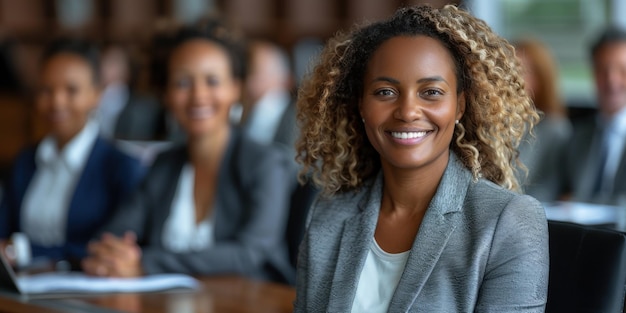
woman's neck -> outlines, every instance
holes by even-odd
[[[202,136],[190,137],[188,143],[188,149],[191,163],[193,164],[195,168],[200,169],[214,168],[219,164],[224,153],[227,148],[230,135],[230,128],[226,128],[217,132]]]
[[[426,167],[410,170],[394,168],[383,165],[384,183],[381,209],[386,210],[395,214],[409,215],[418,214],[423,215],[435,194],[448,162],[448,156],[433,163]]]

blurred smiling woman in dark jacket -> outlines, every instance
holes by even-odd
[[[167,82],[165,99],[169,108],[186,133],[188,139],[185,145],[171,149],[158,156],[140,190],[105,229],[104,235],[90,246],[91,256],[82,263],[86,271],[94,275],[127,277],[155,273],[176,272],[200,275],[233,274],[272,280],[293,281],[294,272],[289,264],[284,237],[288,208],[289,193],[294,181],[289,161],[285,155],[272,147],[257,144],[229,124],[229,108],[239,99],[244,71],[242,54],[237,39],[221,24],[210,21],[200,27],[181,30],[174,39],[167,64]]]

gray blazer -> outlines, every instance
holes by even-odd
[[[257,278],[293,282],[296,270],[289,263],[285,238],[290,193],[295,183],[295,176],[285,155],[272,147],[258,144],[246,138],[238,131],[233,131],[219,174],[217,191],[213,209],[215,245],[207,249],[195,252],[179,253],[170,252],[164,248],[161,236],[165,222],[169,215],[179,176],[188,158],[186,147],[177,147],[163,153],[158,156],[139,190],[130,201],[120,208],[117,215],[103,230],[119,235],[129,230],[135,232],[142,249],[142,265],[146,274],[169,272],[203,275],[220,274],[236,274]]]
[[[560,180],[561,182],[561,192],[564,194],[571,194],[574,201],[589,202],[607,204],[623,204],[626,200],[626,151],[623,152],[615,176],[613,190],[610,194],[598,195],[592,195],[593,185],[597,176],[597,170],[599,166],[600,148],[600,139],[601,133],[598,124],[599,118],[595,115],[591,115],[587,117],[578,119],[573,123],[573,132],[566,151],[565,160],[562,164]]]
[[[430,204],[414,242],[404,271],[390,303],[389,312],[543,312],[546,303],[549,265],[547,224],[543,207],[532,197],[513,193],[483,179],[474,182],[471,174],[451,152],[450,161],[435,195]],[[356,192],[341,194],[330,199],[319,198],[313,207],[309,226],[301,247],[297,270],[295,312],[350,312],[358,281],[376,226],[382,193],[383,175],[379,174],[377,178]]]

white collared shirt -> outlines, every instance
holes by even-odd
[[[129,99],[130,92],[128,86],[119,83],[115,83],[107,86],[103,91],[95,116],[100,128],[100,132],[104,138],[114,138],[116,125],[119,117],[127,103]]]
[[[247,128],[247,135],[255,141],[266,144],[271,143],[275,137],[282,117],[290,103],[291,99],[289,93],[284,91],[271,91],[264,95],[254,106]]]
[[[364,266],[361,272],[352,306],[351,312],[366,312],[370,313],[387,312],[393,295],[406,265],[410,251],[394,254],[386,252],[380,248],[375,239],[372,239],[372,243],[367,255]]]
[[[209,216],[199,223],[196,223],[195,207],[193,191],[194,181],[194,167],[190,164],[185,164],[180,175],[175,195],[173,199],[170,214],[166,220],[162,234],[162,238],[165,248],[172,252],[178,253],[202,250],[213,245],[214,241],[213,221]]]
[[[98,125],[90,120],[81,131],[65,145],[60,152],[57,147],[56,139],[51,136],[46,137],[38,147],[35,155],[37,168],[33,177],[25,193],[21,209],[21,228],[27,235],[31,242],[40,245],[50,247],[63,245],[65,242],[67,215],[77,182],[82,174],[85,165],[98,136]]]
[[[611,118],[611,120],[606,122],[605,126],[604,137],[602,140],[605,140],[608,145],[608,153],[603,173],[602,191],[608,193],[612,192],[615,177],[614,176],[617,170],[623,155],[624,147],[626,140],[626,107],[621,109],[618,113]]]

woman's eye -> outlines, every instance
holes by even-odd
[[[211,86],[215,86],[219,85],[219,80],[215,77],[208,77],[206,80],[207,85]]]
[[[443,95],[443,92],[437,89],[428,89],[422,93],[423,95],[429,97]]]
[[[191,81],[188,79],[176,79],[178,80],[174,80],[173,83],[174,87],[179,88],[187,88],[191,86]]]
[[[375,95],[384,96],[390,96],[394,95],[394,94],[393,90],[387,89],[382,89],[375,92]]]

